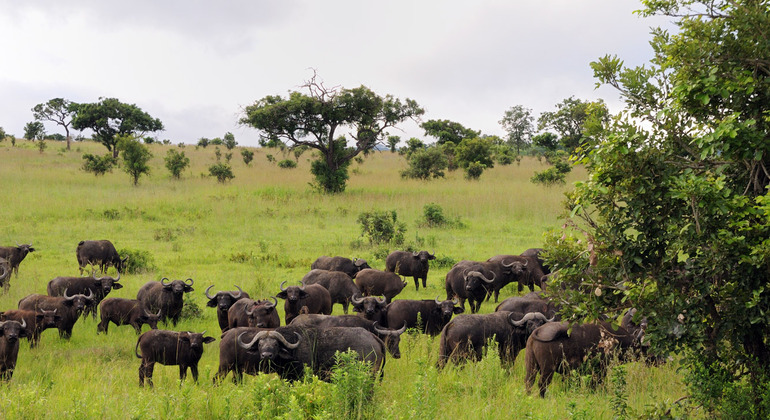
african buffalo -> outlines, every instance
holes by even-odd
[[[336,362],[335,352],[354,351],[360,361],[370,362],[373,376],[382,371],[385,361],[385,347],[383,342],[373,334],[363,328],[353,327],[333,327],[322,329],[311,327],[284,326],[271,331],[263,331],[256,333],[250,341],[245,341],[246,333],[242,333],[236,340],[239,346],[259,354],[261,371],[266,373],[275,372],[282,378],[289,380],[301,379],[304,374],[304,366],[309,366],[312,372],[325,381],[330,380],[330,373]]]
[[[463,260],[454,265],[446,275],[445,284],[447,295],[447,300],[451,300],[455,296],[458,300],[463,311],[465,307],[465,300],[468,299],[472,314],[478,312],[481,304],[487,294],[488,289],[491,289],[496,277],[495,273],[487,268],[487,265],[473,261]]]
[[[93,300],[85,309],[83,313],[84,316],[91,314],[95,320],[97,313],[96,308],[111,290],[116,289],[120,289],[124,286],[118,282],[120,279],[120,272],[116,278],[108,276],[100,277],[96,277],[95,271],[92,277],[57,277],[51,280],[47,286],[47,292],[49,296],[63,296],[64,291],[68,290],[70,294],[84,294],[90,291],[93,293]]]
[[[314,327],[323,329],[331,327],[358,327],[363,328],[374,334],[383,341],[388,351],[392,357],[397,359],[401,357],[399,347],[400,341],[400,337],[407,328],[404,323],[400,329],[388,329],[378,326],[377,322],[368,320],[359,316],[351,315],[340,315],[336,316],[317,314],[302,314],[293,319],[290,325],[300,327]]]
[[[443,328],[451,319],[454,314],[459,314],[465,311],[462,307],[455,306],[458,302],[455,300],[448,300],[440,301],[438,297],[434,300],[396,300],[389,304],[386,311],[387,321],[387,326],[396,326],[405,324],[409,328],[419,328],[422,333],[434,336],[439,334]]]
[[[329,291],[331,297],[332,305],[338,303],[342,305],[344,313],[347,314],[351,298],[356,295],[360,295],[360,291],[349,275],[340,271],[333,271],[321,269],[313,269],[302,278],[302,283],[306,285],[315,284],[321,285]]]
[[[250,342],[258,332],[269,330],[264,328],[236,327],[227,330],[222,335],[219,345],[219,368],[213,379],[214,384],[218,384],[226,377],[229,372],[233,372],[233,382],[237,383],[241,382],[243,374],[257,375],[260,371],[260,359],[259,354],[256,350],[248,349],[238,345],[236,340],[240,337],[243,342]]]
[[[45,310],[32,311],[28,310],[9,310],[0,313],[0,321],[9,321],[11,320],[25,323],[27,327],[27,338],[30,343],[30,348],[36,347],[39,342],[41,334],[45,329],[52,328],[56,328],[62,317],[56,313],[56,310],[47,311]]]
[[[5,321],[0,323],[0,380],[7,381],[11,379],[16,365],[19,347],[19,338],[27,336],[26,324],[23,320],[21,324],[17,321]]]
[[[108,328],[110,321],[118,326],[125,325],[131,325],[135,330],[137,335],[141,334],[141,330],[143,323],[149,325],[151,329],[157,329],[157,324],[160,319],[160,310],[154,314],[147,311],[141,301],[133,299],[113,298],[107,298],[100,303],[100,312],[101,320],[97,327],[97,333],[108,333]]]
[[[441,333],[438,364],[439,369],[449,360],[457,364],[466,359],[470,358],[476,361],[480,360],[488,340],[494,337],[498,345],[499,356],[502,364],[507,368],[512,367],[518,354],[525,346],[528,337],[535,329],[549,321],[540,313],[523,313],[502,311],[489,314],[459,315],[451,320],[444,328]]]
[[[291,286],[284,288],[285,281],[280,284],[281,291],[275,296],[285,300],[284,308],[285,312],[285,323],[288,325],[294,317],[300,314],[303,307],[307,307],[307,313],[312,313],[331,314],[331,297],[327,289],[320,285],[315,284],[298,286]]]
[[[532,248],[526,250],[520,254],[520,256],[530,258],[531,261],[536,262],[542,272],[546,275],[551,273],[550,267],[546,264],[540,256],[544,249],[540,248]]]
[[[387,303],[391,302],[392,298],[400,293],[407,283],[396,273],[371,269],[365,269],[358,273],[355,281],[358,288],[364,296],[384,296]]]
[[[251,298],[248,294],[242,290],[239,286],[235,285],[238,291],[218,291],[215,295],[211,296],[208,291],[214,286],[212,285],[206,289],[204,294],[209,300],[206,306],[217,308],[217,317],[220,328],[223,331],[227,329],[228,325],[228,312],[232,305],[240,299]]]
[[[0,285],[4,294],[7,293],[10,287],[10,278],[11,272],[10,263],[5,259],[0,257]]]
[[[145,377],[151,388],[153,385],[152,378],[155,362],[164,365],[179,365],[180,381],[186,379],[188,366],[196,383],[198,379],[198,364],[203,352],[203,344],[214,342],[215,338],[203,335],[206,333],[180,332],[165,330],[151,330],[139,336],[135,349],[136,356],[142,360],[139,369],[139,385],[144,387]],[[136,351],[141,348],[141,355]]]
[[[552,318],[557,315],[557,307],[551,302],[545,299],[528,297],[511,297],[504,300],[496,307],[495,311],[503,311],[527,313],[532,312],[538,312],[544,314],[547,318]]]
[[[415,283],[416,290],[419,290],[419,279],[422,279],[423,288],[425,288],[429,269],[429,260],[435,260],[435,250],[432,254],[426,251],[413,252],[403,251],[393,251],[386,257],[386,271],[393,272],[406,277],[412,276]]]
[[[61,316],[57,325],[60,337],[68,340],[71,336],[73,327],[83,310],[89,305],[93,298],[93,293],[89,290],[89,295],[81,294],[75,294],[70,296],[65,289],[64,296],[60,297],[55,297],[37,294],[31,294],[20,300],[18,304],[18,309],[33,311],[56,311],[57,315]]]
[[[184,302],[184,293],[192,292],[193,279],[189,278],[185,281],[177,280],[166,282],[170,279],[164,277],[159,281],[152,281],[148,282],[140,288],[137,294],[137,299],[141,301],[146,309],[152,313],[156,313],[159,309],[161,312],[161,318],[165,323],[170,317],[175,327],[180,317]]]
[[[16,247],[11,246],[9,247],[0,247],[0,258],[3,258],[8,261],[10,268],[16,275],[18,278],[18,272],[19,266],[21,262],[30,252],[34,252],[35,250],[32,246],[32,244],[19,245],[18,242]]]
[[[109,240],[87,240],[79,242],[76,251],[77,259],[79,266],[81,276],[86,265],[99,266],[102,273],[110,266],[114,266],[118,273],[122,272],[128,260],[128,256],[121,258],[114,246]]]
[[[372,296],[363,298],[354,296],[352,300],[354,312],[358,312],[360,316],[371,321],[375,321],[380,325],[387,325],[387,312],[386,308],[388,305],[385,299],[380,297],[374,297]]]
[[[543,280],[545,275],[540,266],[532,258],[515,255],[496,255],[487,261],[497,262],[503,265],[509,265],[513,264],[518,273],[511,279],[511,282],[515,281],[519,282],[517,288],[520,293],[525,285],[530,291],[534,291],[534,286],[537,285],[541,290],[545,291],[546,286]]]
[[[495,281],[489,289],[486,298],[487,302],[494,293],[495,303],[498,303],[499,294],[500,290],[505,286],[511,283],[515,282],[521,285],[529,277],[527,273],[529,261],[527,258],[518,256],[495,256],[483,263],[487,268],[495,273]],[[501,257],[512,257],[510,258],[499,258]],[[519,286],[520,291],[522,286]]]
[[[621,327],[613,328],[610,322],[604,322],[570,325],[565,322],[552,322],[541,326],[532,333],[527,341],[525,357],[526,363],[526,372],[525,383],[527,392],[529,393],[537,375],[540,374],[539,385],[540,396],[543,397],[555,372],[565,375],[578,368],[585,362],[591,360],[598,361],[598,372],[594,372],[595,382],[601,382],[606,374],[607,364],[616,354],[623,358],[627,351],[635,347],[641,342],[638,331],[634,331]]]
[[[311,264],[311,270],[318,269],[343,272],[352,278],[355,278],[358,272],[367,268],[371,268],[365,260],[361,259],[357,259],[351,260],[348,258],[337,256],[334,257],[322,256]]]
[[[280,326],[280,319],[276,309],[277,303],[277,299],[272,296],[273,302],[265,300],[240,299],[234,303],[232,307],[228,310],[228,326],[223,331],[234,328],[241,327],[275,328]]]

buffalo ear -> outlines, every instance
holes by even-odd
[[[275,295],[278,298],[286,300],[288,296],[286,291],[282,291]]]
[[[363,310],[363,306],[361,305],[354,305],[352,309],[353,309],[354,312],[362,312]]]
[[[25,327],[26,328],[22,328],[19,333],[19,337],[24,338],[29,337],[29,334],[27,328]]]
[[[28,247],[28,252],[34,252],[35,250],[35,248],[31,247],[29,249]]]
[[[203,339],[203,343],[210,343],[215,341],[215,338],[210,336],[205,336]]]
[[[464,309],[461,307],[454,307],[453,309],[453,313],[455,314],[459,314],[464,312]]]
[[[55,322],[58,322],[62,320],[62,316],[60,315],[55,315],[54,318]]]
[[[217,306],[217,302],[216,299],[209,299],[209,300],[206,305],[206,306],[211,307],[215,307]]]
[[[42,320],[43,320],[45,315],[43,314],[36,314],[36,318],[35,316],[37,322],[41,321]]]
[[[185,285],[184,288],[184,292],[187,293],[194,291],[194,288],[188,285]]]
[[[119,289],[123,288],[123,285],[119,283],[113,283],[112,288],[115,289]]]

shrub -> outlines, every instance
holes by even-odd
[[[125,266],[125,272],[131,274],[138,274],[156,270],[156,268],[152,254],[148,251],[144,251],[125,248],[118,250],[118,254],[123,258],[128,257]]]
[[[430,203],[423,206],[424,225],[431,227],[443,226],[449,223],[449,220],[447,220],[443,213],[443,208],[439,205],[434,203]]]
[[[188,167],[190,163],[190,159],[185,156],[185,152],[179,152],[173,149],[169,149],[164,159],[166,168],[169,170],[174,178],[179,179],[184,169]]]
[[[254,152],[250,150],[246,149],[242,149],[241,152],[242,157],[245,164],[249,166],[254,156]]]
[[[84,171],[94,173],[96,176],[103,175],[107,172],[111,172],[112,168],[118,162],[112,156],[111,154],[107,154],[102,157],[90,154],[85,154],[82,156],[85,162],[84,161],[82,168]]]
[[[123,160],[123,168],[132,178],[134,186],[138,185],[138,180],[141,175],[150,173],[150,167],[148,163],[152,155],[148,148],[137,140],[129,137],[124,137],[118,140],[118,146],[121,151],[121,155]]]
[[[484,164],[477,162],[470,162],[465,169],[465,178],[469,180],[478,180],[482,174],[486,166]]]
[[[44,152],[47,147],[47,143],[43,140],[42,139],[38,141],[37,145],[38,149],[41,154]]]
[[[195,320],[200,319],[203,315],[203,311],[201,307],[189,296],[186,292],[184,295],[184,301],[182,309],[180,316],[181,319],[188,319]]]
[[[209,166],[209,171],[210,175],[217,178],[218,182],[223,183],[233,179],[235,177],[232,172],[232,168],[228,164],[220,162]]]
[[[357,352],[351,351],[335,353],[335,363],[331,375],[331,381],[335,386],[334,390],[335,416],[341,418],[369,418],[372,406],[369,402],[374,392],[374,379],[371,374],[371,365],[367,362],[359,361]]]
[[[448,158],[439,147],[431,147],[427,149],[418,149],[407,156],[408,168],[400,173],[402,178],[422,179],[423,180],[441,178],[445,176],[444,172],[448,166]]]
[[[295,168],[297,167],[297,163],[293,160],[289,159],[285,159],[278,162],[277,166],[281,168],[288,169]]]
[[[397,245],[403,244],[404,239],[404,235],[406,228],[404,224],[397,221],[397,211],[388,212],[384,211],[372,210],[374,211],[361,213],[356,220],[362,225],[362,236],[367,238],[371,244],[390,243]]]
[[[540,172],[536,172],[531,179],[531,183],[536,183],[542,184],[547,186],[551,186],[557,184],[564,184],[566,177],[566,173],[561,172],[554,167],[552,167]]]

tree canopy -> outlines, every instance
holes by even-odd
[[[71,138],[69,130],[77,108],[77,104],[68,100],[61,98],[54,98],[44,103],[38,104],[32,109],[34,118],[38,121],[51,121],[63,127],[66,134],[67,150],[71,150]]]
[[[538,130],[551,129],[558,133],[563,147],[570,152],[590,141],[593,132],[601,128],[602,124],[606,122],[610,113],[601,99],[595,102],[585,101],[572,97],[564,99],[561,103],[556,105],[557,111],[543,112],[538,119]]]
[[[532,141],[532,136],[534,129],[533,123],[535,118],[532,115],[532,110],[520,105],[516,105],[506,111],[503,118],[499,122],[508,134],[508,143],[512,146],[516,146],[516,152],[520,154],[520,148],[528,144]]]
[[[619,313],[632,306],[650,319],[646,336],[658,352],[676,351],[683,354],[691,396],[709,411],[758,418],[770,417],[770,286],[770,132],[770,8],[767,1],[745,0],[689,1],[646,1],[642,15],[664,15],[676,18],[677,34],[655,28],[651,42],[655,55],[648,65],[628,69],[618,57],[606,56],[591,64],[599,83],[617,87],[627,107],[590,146],[580,162],[588,168],[589,178],[568,197],[569,232],[555,234],[548,240],[551,264],[560,270],[551,291],[561,298],[567,318],[598,317],[600,313]]]
[[[480,136],[480,131],[475,131],[465,127],[461,124],[450,120],[429,120],[422,123],[420,127],[424,129],[426,135],[436,138],[439,145],[442,145],[449,142],[458,145],[463,139],[470,138],[474,138]]]

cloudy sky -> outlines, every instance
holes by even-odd
[[[326,86],[356,87],[364,84],[379,94],[414,99],[427,110],[423,119],[449,119],[486,134],[505,134],[498,122],[509,107],[522,104],[538,115],[570,96],[592,100],[603,97],[613,111],[621,109],[616,92],[609,88],[595,89],[589,62],[607,54],[616,54],[629,65],[643,64],[651,57],[649,27],[669,24],[663,18],[640,18],[632,12],[642,7],[638,0],[396,0],[378,1],[356,0],[245,0],[216,2],[193,0],[49,0],[0,0],[0,127],[21,138],[26,123],[33,120],[31,108],[56,96],[76,102],[96,102],[101,97],[114,97],[137,106],[165,124],[165,131],[157,134],[158,138],[194,144],[201,137],[215,138],[232,131],[240,145],[257,145],[258,132],[237,124],[242,108],[267,95],[286,95],[312,76],[314,68]],[[390,131],[393,135],[425,137],[416,124],[403,124],[404,132]],[[60,127],[47,122],[47,133],[64,133]]]

